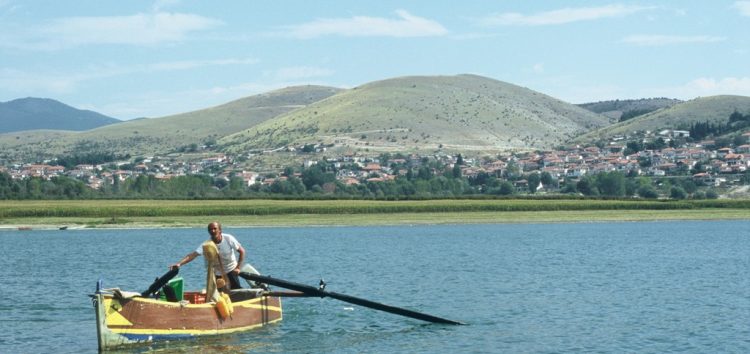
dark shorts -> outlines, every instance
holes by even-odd
[[[234,272],[231,272],[226,274],[230,284],[230,289],[238,289],[242,288],[239,278],[238,274]],[[217,279],[221,277],[217,276]]]

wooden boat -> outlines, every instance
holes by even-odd
[[[205,294],[197,292],[185,292],[183,301],[171,302],[156,298],[142,296],[138,293],[123,292],[118,289],[102,289],[100,280],[96,292],[92,297],[96,313],[98,344],[100,351],[130,344],[190,338],[200,336],[219,335],[247,331],[282,320],[282,310],[280,297],[267,295],[262,289],[239,289],[231,291],[228,296],[231,301],[205,302]]]
[[[204,257],[207,261],[206,292],[182,292],[181,284],[176,291],[167,283],[179,273],[179,268],[172,269],[157,280],[144,292],[124,292],[117,288],[104,289],[100,279],[95,294],[91,295],[96,311],[98,344],[100,351],[130,344],[234,333],[246,331],[282,320],[281,297],[327,297],[374,309],[433,323],[452,324],[463,324],[459,322],[419,312],[325,290],[326,283],[322,280],[317,288],[259,274],[252,266],[245,264],[239,276],[247,280],[249,285],[262,284],[262,288],[236,289],[223,294],[217,290],[227,283],[225,279],[221,278],[223,284],[219,285],[213,268],[218,264],[218,252],[210,240],[204,243]],[[293,292],[267,291],[267,285],[279,286]],[[164,293],[164,299],[152,296],[158,292]]]
[[[101,280],[97,283],[97,289],[92,298],[96,312],[98,346],[100,351],[130,344],[236,333],[250,330],[282,320],[282,310],[280,297],[271,295],[263,288],[234,289],[224,293],[218,291],[228,282],[225,276],[220,277],[221,285],[217,281],[214,270],[220,263],[214,242],[206,241],[203,246],[207,274],[205,292],[182,292],[182,278],[174,279],[175,283],[169,282],[179,273],[179,268],[172,269],[152,283],[147,290],[140,293],[134,292],[125,292],[118,289],[104,289]],[[245,269],[258,273],[251,265],[245,264]]]

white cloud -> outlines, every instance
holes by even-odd
[[[226,58],[228,59],[192,60],[165,62],[159,62],[141,65],[123,66],[115,64],[110,64],[95,66],[91,66],[80,72],[70,73],[55,73],[27,72],[6,68],[0,70],[0,86],[6,90],[23,94],[36,91],[36,95],[47,94],[62,94],[74,92],[83,82],[105,79],[119,76],[141,74],[150,74],[158,72],[186,70],[208,67],[232,65],[250,65],[258,63],[258,59],[250,58]]]
[[[533,65],[532,70],[535,73],[540,74],[544,73],[545,70],[544,63],[537,63]]]
[[[481,39],[496,38],[505,36],[504,34],[494,33],[487,33],[469,32],[471,33],[455,34],[451,35],[450,38],[456,40],[472,40]]]
[[[734,8],[738,10],[742,16],[746,16],[750,17],[750,1],[735,1],[733,5]]]
[[[306,39],[331,35],[349,37],[367,37],[374,36],[397,37],[412,37],[441,36],[449,33],[441,24],[435,21],[415,16],[404,10],[396,10],[398,19],[394,19],[360,16],[349,18],[319,19],[311,22],[285,27],[283,35],[295,38]]]
[[[616,4],[597,7],[567,8],[529,15],[525,15],[518,13],[507,13],[493,14],[480,19],[479,23],[484,26],[515,25],[533,26],[550,25],[556,25],[582,21],[595,20],[605,18],[626,16],[644,10],[651,9],[654,7],[630,6]]]
[[[679,44],[704,43],[709,43],[725,41],[727,38],[722,37],[702,35],[694,36],[684,36],[662,35],[632,35],[622,39],[622,42],[640,46],[659,46]]]
[[[190,33],[212,28],[223,24],[219,20],[192,14],[158,12],[147,14],[139,14],[127,16],[73,17],[57,19],[29,30],[23,30],[15,29],[13,33],[3,35],[1,46],[35,50],[54,50],[84,45],[114,44],[137,45],[154,45],[167,42],[175,42],[185,40]]]
[[[260,61],[254,58],[226,58],[224,59],[194,60],[189,60],[171,61],[150,63],[139,65],[128,65],[124,66],[116,64],[111,64],[89,67],[84,74],[75,76],[85,78],[86,80],[107,78],[117,76],[161,72],[185,70],[197,69],[205,67],[212,67],[234,65],[253,65]]]
[[[717,95],[735,95],[750,96],[750,77],[728,77],[720,79],[708,78],[699,78],[686,83],[680,86],[674,87],[657,88],[644,90],[644,97],[673,97],[683,99],[692,99],[698,97],[703,97]]]
[[[97,17],[77,17],[58,20],[45,29],[48,33],[57,36],[64,42],[75,44],[152,44],[164,42],[178,41],[184,39],[188,33],[213,27],[221,23],[216,20],[192,14],[168,13],[156,13],[154,14],[140,14],[129,16]]]
[[[144,72],[151,71],[162,71],[185,70],[203,67],[214,66],[239,65],[250,65],[258,63],[260,60],[253,58],[229,58],[227,59],[199,60],[191,60],[167,62],[162,62],[149,64],[143,67],[134,67],[134,71],[140,71]]]
[[[2,69],[0,72],[0,85],[5,91],[18,93],[24,95],[38,96],[42,93],[61,94],[72,92],[77,84],[82,78],[78,75],[72,75],[68,76],[60,75],[45,75],[38,73],[29,73],[13,69]]]

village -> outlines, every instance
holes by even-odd
[[[750,131],[742,134],[739,146],[718,146],[711,140],[687,143],[688,131],[664,130],[657,133],[647,132],[638,138],[645,142],[659,140],[669,146],[656,150],[629,151],[624,141],[633,137],[617,137],[599,146],[582,146],[576,145],[553,151],[508,153],[482,157],[464,156],[438,152],[429,155],[403,154],[389,155],[385,162],[382,155],[376,156],[354,153],[337,156],[327,156],[317,159],[305,158],[302,167],[307,168],[323,160],[336,168],[336,180],[347,185],[387,181],[405,174],[409,168],[415,168],[432,160],[451,169],[458,163],[462,177],[474,178],[483,173],[511,181],[518,190],[528,190],[527,180],[523,177],[535,172],[549,174],[556,182],[551,185],[540,184],[535,188],[553,190],[569,180],[576,180],[584,176],[616,171],[630,177],[640,176],[663,177],[690,177],[699,185],[720,187],[742,184],[742,176],[750,167]],[[99,164],[81,164],[67,169],[50,161],[40,164],[16,163],[0,167],[0,171],[8,174],[15,180],[37,177],[44,179],[65,176],[83,181],[92,189],[142,175],[148,175],[160,180],[189,175],[206,175],[218,180],[228,181],[233,178],[240,178],[247,187],[259,184],[270,185],[279,180],[286,179],[289,165],[272,172],[256,172],[238,162],[237,157],[206,150],[201,157],[190,160],[169,155],[138,158],[134,160]],[[300,146],[267,153],[291,153],[303,155],[313,152],[325,152],[325,146]],[[439,175],[443,171],[432,171]]]

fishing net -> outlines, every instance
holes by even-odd
[[[228,284],[228,280],[224,274],[223,268],[216,244],[209,240],[202,244],[203,254],[205,260],[207,273],[206,280],[206,293],[207,299],[217,302],[221,296],[218,289],[223,287]],[[221,278],[216,279],[216,270],[220,270],[218,273],[222,274]]]

